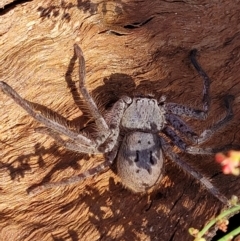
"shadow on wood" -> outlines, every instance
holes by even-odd
[[[201,107],[202,81],[191,65],[188,56],[190,50],[196,47],[199,51],[199,61],[212,80],[211,87],[212,103],[209,118],[205,121],[188,121],[198,133],[213,123],[224,114],[222,99],[227,93],[235,96],[233,121],[209,141],[206,146],[220,146],[231,143],[238,144],[240,139],[239,121],[240,115],[240,80],[239,68],[240,62],[239,5],[234,1],[223,2],[195,1],[68,1],[46,1],[36,0],[14,5],[6,11],[1,9],[0,20],[0,79],[12,86],[22,96],[30,101],[46,107],[58,113],[68,120],[70,124],[81,129],[91,126],[92,121],[78,92],[78,65],[73,53],[73,46],[75,42],[81,46],[86,60],[87,86],[101,107],[108,107],[122,95],[133,95],[138,92],[149,92],[157,96],[166,95],[168,101],[184,104],[195,107]],[[26,240],[130,240],[184,241],[193,240],[188,233],[188,227],[201,228],[208,219],[220,211],[223,206],[194,180],[181,171],[170,161],[166,159],[165,176],[151,197],[151,204],[145,195],[141,196],[133,194],[123,188],[118,177],[110,170],[76,185],[49,190],[34,197],[29,197],[26,191],[29,187],[50,181],[57,181],[82,172],[102,162],[104,158],[100,155],[90,156],[73,153],[57,146],[52,139],[33,131],[40,125],[31,118],[8,97],[0,92],[0,195],[0,232],[2,239],[19,241]],[[209,177],[225,196],[230,198],[232,194],[240,195],[239,187],[240,181],[238,177],[227,176],[223,175],[213,156],[196,156],[181,154],[182,158]]]

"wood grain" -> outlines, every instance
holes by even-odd
[[[102,107],[109,105],[123,94],[133,96],[135,92],[154,93],[156,97],[166,94],[167,100],[201,108],[202,80],[191,65],[188,55],[191,49],[197,48],[199,61],[212,80],[211,87],[212,104],[209,118],[205,121],[188,121],[198,133],[225,114],[222,99],[226,94],[235,95],[234,110],[234,120],[224,129],[213,137],[205,146],[220,146],[230,143],[239,143],[240,95],[240,21],[240,5],[233,0],[227,1],[135,1],[131,0],[119,1],[64,1],[36,0],[19,4],[0,10],[0,79],[13,87],[20,95],[29,100],[48,107],[69,119],[70,124],[82,128],[91,120],[76,89],[78,82],[78,63],[74,57],[73,48],[74,42],[81,46],[86,60],[87,86]],[[155,193],[151,196],[153,205],[149,208],[148,196],[135,195],[122,187],[119,179],[111,170],[76,185],[47,191],[33,197],[28,197],[26,189],[38,184],[61,179],[80,173],[102,161],[104,157],[75,154],[57,146],[51,138],[33,131],[39,125],[8,97],[0,92],[0,229],[1,239],[18,241],[27,240],[93,240],[128,240],[187,241],[192,239],[188,234],[188,227],[201,228],[208,219],[220,211],[222,205],[196,182],[180,170],[170,161],[166,160],[165,176]],[[240,195],[239,178],[223,175],[213,156],[203,156],[181,155],[186,161],[211,178],[214,184],[229,198],[232,194]]]

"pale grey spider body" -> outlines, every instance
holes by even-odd
[[[198,136],[179,116],[183,116],[202,120],[206,118],[209,110],[210,100],[209,91],[210,81],[207,75],[196,61],[196,50],[191,51],[191,59],[192,63],[198,72],[203,78],[203,110],[198,110],[179,104],[165,102],[165,97],[161,97],[159,101],[151,97],[144,96],[131,98],[126,96],[119,99],[104,116],[100,112],[85,86],[85,62],[82,51],[79,46],[75,45],[75,52],[79,59],[80,68],[79,72],[80,78],[79,84],[81,93],[96,123],[98,134],[96,138],[92,138],[81,133],[75,132],[64,125],[46,117],[34,109],[33,105],[19,96],[11,87],[4,82],[0,82],[1,89],[30,114],[34,118],[46,126],[39,130],[49,135],[54,138],[57,143],[70,150],[82,153],[103,153],[105,158],[105,162],[81,174],[59,182],[43,184],[31,190],[31,194],[35,194],[43,190],[54,187],[78,182],[88,177],[96,174],[110,166],[116,158],[117,165],[117,172],[121,179],[123,184],[134,192],[144,192],[153,187],[161,178],[163,174],[162,171],[165,155],[174,161],[177,165],[195,178],[210,192],[223,203],[227,204],[227,198],[220,193],[217,188],[212,185],[210,181],[182,160],[172,151],[172,147],[161,133],[168,137],[172,143],[184,152],[195,154],[213,154],[219,149],[215,148],[201,148],[187,145],[183,139],[177,135],[176,130],[195,145],[203,143],[211,137],[217,130],[225,125],[233,116],[231,104],[234,97],[228,95],[225,101],[225,106],[227,110],[226,116],[211,127]],[[67,140],[62,138],[61,136],[67,137]],[[124,137],[120,138],[123,134],[124,132]]]

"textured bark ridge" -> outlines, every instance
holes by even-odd
[[[202,92],[202,81],[190,63],[188,56],[191,49],[198,48],[198,60],[212,80],[211,87],[212,103],[209,118],[205,121],[188,120],[198,134],[224,115],[223,97],[228,94],[235,96],[233,121],[224,129],[216,134],[205,146],[221,146],[231,143],[239,143],[240,95],[240,14],[240,5],[235,1],[146,1],[121,0],[117,1],[65,1],[36,0],[32,1],[16,1],[0,10],[0,79],[12,86],[24,98],[55,111],[69,119],[69,125],[77,126],[80,130],[91,120],[77,91],[78,75],[78,64],[73,52],[74,43],[79,44],[83,50],[86,61],[87,79],[87,87],[101,106],[108,106],[122,95],[131,95],[141,92],[154,94],[157,98],[163,94],[167,96],[166,100],[201,108]],[[187,231],[190,226],[201,228],[208,219],[217,213],[223,206],[194,180],[176,167],[170,160],[165,162],[165,175],[155,193],[151,195],[151,206],[147,196],[135,195],[123,188],[118,177],[110,170],[76,185],[48,190],[34,197],[29,197],[26,190],[35,185],[58,180],[80,173],[104,161],[102,156],[91,156],[73,153],[57,146],[51,138],[33,131],[39,125],[8,97],[0,92],[0,232],[1,240],[73,240],[151,240],[164,241],[168,240],[183,241],[192,240]],[[210,178],[223,194],[230,198],[232,194],[239,195],[240,178],[223,175],[213,156],[196,156],[180,154],[182,158]]]

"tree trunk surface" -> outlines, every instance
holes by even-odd
[[[132,0],[118,1],[63,1],[35,0],[33,1],[16,1],[0,9],[0,79],[8,83],[24,98],[53,110],[69,120],[69,124],[82,129],[92,120],[77,89],[78,85],[78,62],[74,54],[73,44],[77,43],[82,48],[86,62],[86,86],[101,107],[109,106],[123,95],[133,96],[137,93],[152,93],[157,98],[165,94],[168,102],[174,102],[201,109],[203,81],[189,61],[189,52],[195,47],[198,51],[197,58],[203,68],[211,78],[211,108],[207,121],[186,120],[198,134],[225,115],[223,97],[231,93],[235,98],[233,107],[234,118],[225,128],[215,134],[203,147],[220,147],[230,143],[238,145],[240,138],[240,70],[240,1],[196,1],[136,1]],[[0,239],[13,241],[38,240],[72,240],[104,240],[189,241],[194,239],[187,233],[190,227],[200,228],[223,208],[223,204],[209,193],[196,181],[170,160],[165,161],[164,177],[150,198],[146,195],[135,195],[122,186],[119,178],[111,169],[77,184],[47,190],[35,196],[28,196],[27,190],[36,185],[56,181],[79,174],[103,161],[103,156],[80,154],[68,151],[56,144],[52,138],[34,131],[40,125],[10,98],[1,92],[0,101]],[[240,195],[240,181],[238,177],[222,175],[221,168],[214,160],[214,156],[197,156],[181,153],[176,147],[175,151],[187,162],[209,178],[218,189],[229,199],[233,194]]]

